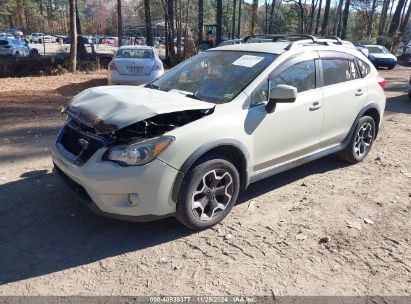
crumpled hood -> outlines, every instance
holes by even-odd
[[[177,112],[188,110],[202,110],[214,108],[216,104],[196,100],[175,92],[167,92],[143,87],[129,86],[102,86],[87,89],[72,98],[65,110],[68,115],[78,120],[95,129],[97,133],[102,134],[110,133],[139,121],[147,119],[155,116],[161,114]]]

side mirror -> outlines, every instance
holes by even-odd
[[[280,84],[271,89],[270,96],[270,98],[265,108],[268,114],[269,113],[273,113],[276,107],[277,102],[278,103],[291,103],[295,101],[297,96],[297,88],[292,86]]]

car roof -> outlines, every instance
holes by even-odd
[[[240,51],[255,52],[264,53],[281,54],[286,51],[286,47],[291,43],[289,42],[268,42],[266,43],[248,43],[242,44],[228,45],[217,47],[206,51],[220,50],[235,51]]]
[[[134,45],[126,46],[128,45],[124,46],[122,46],[118,49],[143,49],[152,50],[153,48],[152,46],[148,46]]]

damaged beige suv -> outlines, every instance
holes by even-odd
[[[173,216],[191,229],[202,229],[212,226],[224,219],[235,204],[240,190],[244,190],[251,183],[337,151],[342,158],[352,163],[361,162],[370,150],[378,131],[385,106],[384,81],[369,61],[355,49],[337,45],[329,46],[323,45],[313,37],[294,42],[254,43],[220,47],[206,51],[182,63],[160,78],[143,87],[113,86],[90,88],[75,96],[63,110],[67,117],[66,124],[60,132],[52,150],[55,172],[98,214],[125,220],[144,221]]]

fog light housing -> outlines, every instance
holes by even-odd
[[[131,206],[137,206],[140,202],[140,197],[138,193],[132,193],[128,194],[128,201]]]

